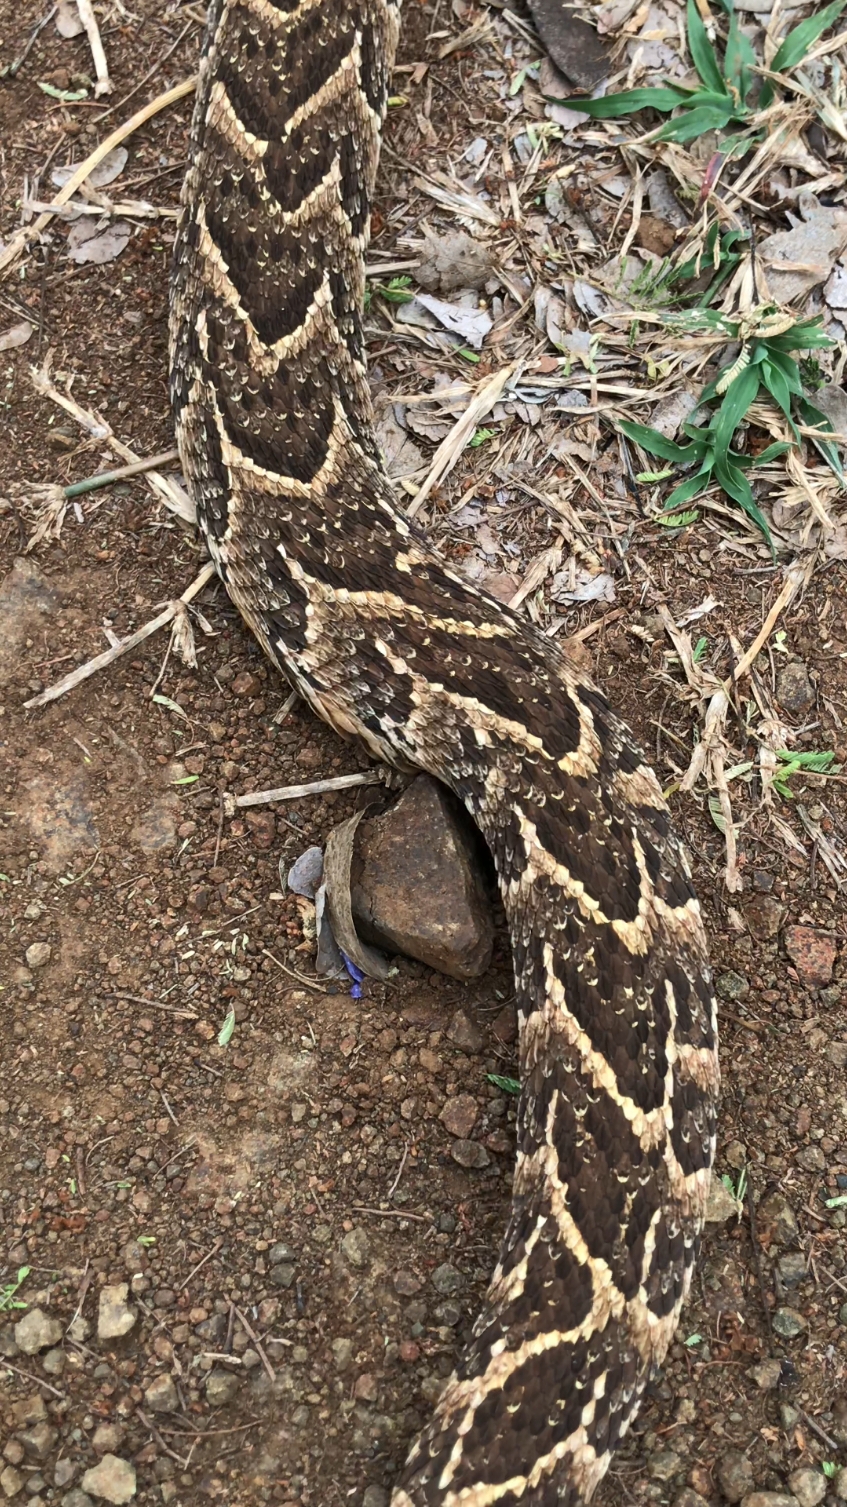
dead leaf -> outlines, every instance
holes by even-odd
[[[72,226],[67,239],[68,258],[76,263],[106,264],[115,260],[125,248],[132,234],[132,227],[128,222],[116,220],[101,228],[101,222],[90,217],[83,217]]]
[[[20,347],[27,343],[33,332],[34,326],[29,321],[24,320],[6,330],[0,336],[0,353]]]
[[[59,0],[55,21],[55,27],[60,36],[66,39],[71,39],[81,34],[85,29],[74,0]]]
[[[553,578],[551,585],[551,596],[555,601],[565,604],[582,604],[599,601],[614,602],[616,598],[614,579],[609,574],[602,572],[595,575],[584,569],[577,569],[573,578],[570,570],[559,571]]]
[[[456,334],[474,349],[479,349],[493,326],[493,321],[486,310],[469,308],[448,303],[424,293],[418,295],[415,301],[421,305],[447,329]]]
[[[356,828],[368,811],[366,806],[331,832],[326,844],[324,863],[327,908],[331,919],[334,936],[340,948],[364,974],[379,979],[387,979],[391,968],[381,953],[363,943],[358,936],[353,922],[350,891],[351,869]]]
[[[451,230],[437,236],[429,227],[425,227],[422,257],[416,272],[416,280],[425,290],[449,292],[465,288],[481,289],[491,274],[492,264],[489,249],[461,230]]]
[[[656,405],[649,419],[650,426],[656,430],[667,439],[674,439],[683,424],[689,420],[698,407],[698,396],[690,390],[683,389],[664,398]]]
[[[377,439],[385,459],[387,472],[392,479],[399,480],[417,473],[424,465],[424,458],[422,453],[408,435],[396,415],[393,405],[387,404],[383,411],[375,429]]]
[[[103,187],[111,183],[124,171],[128,158],[128,150],[123,146],[116,146],[92,169],[86,181],[94,188]],[[50,173],[50,182],[58,188],[63,188],[77,170],[79,163],[55,167]]]
[[[827,279],[834,262],[847,244],[847,210],[839,206],[822,206],[813,193],[803,193],[798,198],[798,207],[802,216],[800,221],[788,211],[788,216],[793,222],[791,230],[777,232],[765,238],[759,245],[759,256],[765,268],[770,296],[778,302],[788,303],[813,289]]]

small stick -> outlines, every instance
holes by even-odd
[[[100,473],[62,488],[63,497],[70,499],[104,487],[113,483],[157,468],[178,459],[180,453],[174,448],[167,451],[107,472]]]
[[[179,599],[170,603],[161,614],[129,637],[78,668],[53,686],[23,704],[26,710],[30,710],[47,704],[65,694],[76,686],[132,649],[174,618],[178,611],[180,603],[187,604],[197,595],[215,574],[215,565],[209,561]]]
[[[824,1431],[809,1415],[805,1410],[798,1406],[797,1410],[800,1416],[806,1424],[821,1440],[831,1452],[836,1453],[839,1449],[839,1444]]]
[[[76,0],[79,17],[87,33],[96,75],[95,98],[112,92],[112,85],[108,71],[108,66],[91,0]]]
[[[193,76],[154,99],[107,136],[79,166],[69,180],[56,194],[55,203],[62,204],[68,202],[97,165],[117,146],[160,111],[194,91],[197,77]],[[29,225],[17,231],[0,254],[0,275],[15,264],[19,257],[47,226],[53,216],[43,213]]]
[[[180,1465],[183,1470],[187,1467],[188,1462],[171,1449],[164,1440],[158,1430],[141,1409],[136,1408],[136,1415],[152,1435],[160,1447],[166,1454]]]
[[[201,1268],[211,1259],[215,1256],[220,1249],[223,1242],[222,1239],[218,1239],[212,1248],[192,1270],[184,1280],[177,1288],[176,1291],[180,1291],[184,1289]]]
[[[65,1395],[42,1379],[20,1369],[4,1358],[0,1362],[0,1369],[6,1369],[44,1389],[60,1400],[65,1400]]]
[[[257,1336],[240,1308],[236,1307],[235,1312],[241,1324],[248,1336],[252,1341],[270,1381],[275,1381],[275,1373]]]
[[[150,1000],[144,997],[126,993],[109,992],[106,997],[117,1000],[139,1004],[148,1008],[186,1018],[193,1019],[199,1018],[197,1012],[176,1007],[172,1007],[160,1002]]]
[[[332,791],[337,791],[364,785],[370,785],[382,782],[382,775],[376,771],[367,771],[336,777],[332,777],[304,784],[296,784],[271,790],[250,793],[240,796],[227,798],[233,808],[242,808],[265,804],[279,800],[291,800]]]
[[[390,1199],[398,1186],[407,1161],[409,1147],[407,1143],[404,1147],[403,1155],[401,1161],[398,1171],[386,1196]]]
[[[289,967],[278,959],[267,949],[263,949],[263,955],[271,959],[280,969],[296,979],[307,987],[312,989],[316,992],[326,993],[326,989],[315,981]]]
[[[351,1206],[353,1211],[378,1217],[387,1218],[399,1218],[422,1222],[430,1222],[432,1216],[418,1214],[401,1210],[381,1210],[366,1206],[355,1206]]]
[[[196,1137],[193,1137],[181,1147],[163,1164],[157,1169],[155,1175],[160,1175],[174,1162],[188,1150],[192,1148],[196,1143]]]

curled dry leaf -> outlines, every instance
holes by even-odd
[[[481,348],[485,337],[493,327],[491,316],[483,309],[468,308],[448,303],[424,293],[417,295],[416,302],[420,304],[447,329],[458,336],[475,350]]]
[[[420,286],[429,291],[449,292],[464,288],[482,289],[492,270],[491,256],[487,247],[461,230],[450,230],[438,236],[427,226],[424,230],[424,247],[423,254],[415,275]]]
[[[0,335],[0,354],[24,345],[31,337],[34,327],[29,321],[25,320],[12,326]]]
[[[364,944],[357,935],[352,915],[351,892],[351,868],[356,830],[368,808],[364,808],[335,828],[327,840],[324,861],[326,901],[335,938],[340,948],[363,973],[373,978],[386,979],[391,971],[388,962],[380,953]]]
[[[281,857],[279,866],[280,878],[283,888],[291,889],[295,894],[314,900],[323,878],[323,850],[318,846],[311,846],[301,854],[289,868],[286,874],[283,868],[283,861]]]

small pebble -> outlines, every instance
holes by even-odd
[[[436,1268],[433,1272],[430,1279],[437,1292],[443,1296],[449,1296],[461,1289],[464,1285],[464,1279],[462,1275],[455,1267],[448,1263],[444,1263]]]
[[[800,1467],[792,1472],[788,1478],[788,1484],[801,1507],[817,1507],[826,1494],[828,1485],[827,1479],[821,1471],[808,1467]]]
[[[136,1493],[136,1474],[134,1466],[129,1462],[111,1454],[105,1454],[97,1465],[86,1471],[82,1479],[83,1491],[112,1503],[117,1507],[130,1501]]]
[[[487,1151],[480,1143],[466,1139],[456,1139],[451,1146],[451,1156],[458,1165],[471,1169],[482,1169],[490,1165],[490,1157]]]
[[[132,1329],[136,1321],[137,1312],[126,1302],[129,1290],[127,1282],[104,1287],[101,1291],[99,1299],[97,1330],[98,1337],[101,1341],[123,1337]]]
[[[361,1270],[367,1266],[370,1252],[370,1240],[365,1230],[359,1226],[344,1236],[341,1242],[341,1251],[350,1264],[356,1269]]]
[[[40,1351],[57,1345],[62,1339],[62,1327],[59,1321],[51,1318],[39,1308],[33,1308],[14,1327],[15,1343],[25,1355],[35,1355]]]
[[[773,1358],[764,1361],[750,1368],[748,1375],[762,1391],[772,1390],[779,1385],[782,1369],[780,1360]]]
[[[25,956],[27,965],[30,969],[38,969],[44,967],[50,960],[52,953],[51,944],[44,942],[33,942],[26,950]]]
[[[728,1502],[734,1504],[740,1502],[753,1488],[755,1484],[754,1472],[750,1461],[741,1451],[730,1450],[717,1462],[715,1474],[722,1493]]]
[[[776,1309],[773,1315],[772,1324],[774,1330],[781,1338],[788,1339],[797,1337],[807,1326],[807,1321],[801,1313],[792,1307],[784,1306]]]

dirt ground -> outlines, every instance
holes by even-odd
[[[508,1213],[515,1102],[486,1076],[515,1071],[507,943],[484,979],[466,986],[407,961],[387,987],[367,983],[363,1000],[316,978],[293,896],[281,893],[278,871],[357,806],[357,795],[330,795],[224,817],[221,796],[366,768],[366,758],[331,735],[298,703],[277,722],[286,694],[216,584],[202,592],[197,669],[185,668],[159,633],[45,710],[24,711],[24,701],[150,619],[194,578],[204,561],[198,542],[136,480],[86,499],[83,524],[70,511],[61,538],[21,560],[31,524],[13,505],[0,510],[0,976],[4,1016],[0,1044],[0,1292],[28,1267],[18,1296],[0,1301],[0,1485],[7,1499],[85,1507],[97,1486],[82,1479],[104,1454],[135,1466],[138,1501],[198,1507],[209,1500],[383,1507],[400,1462],[469,1333]],[[724,844],[700,794],[672,797],[705,906],[721,1000],[724,1091],[717,1172],[750,1188],[741,1213],[709,1226],[693,1295],[671,1355],[597,1500],[605,1507],[642,1500],[696,1507],[767,1490],[808,1507],[847,1489],[847,1297],[842,1191],[847,1189],[847,1029],[843,895],[791,810],[783,812],[800,839],[790,848],[752,799],[739,836],[743,894],[723,889]],[[69,482],[112,463],[115,455],[33,390],[28,369],[53,351],[53,373],[74,373],[73,395],[144,456],[173,443],[166,391],[166,296],[172,220],[141,225],[118,260],[101,266],[68,262],[60,223],[0,288],[0,330],[31,315],[32,340],[0,356],[0,496],[17,481]],[[727,673],[728,635],[751,642],[780,583],[765,557],[737,552],[694,528],[672,535],[636,513],[614,560],[620,613],[580,651],[671,784],[692,745],[692,708],[667,679],[667,644],[649,628],[660,593],[677,617],[711,591],[720,599],[707,627],[714,668]],[[144,1],[101,21],[117,104],[66,105],[37,86],[68,90],[91,66],[85,37],[64,41],[48,23],[15,78],[0,84],[1,236],[17,227],[25,177],[35,198],[50,198],[44,163],[80,160],[119,118],[193,71],[201,32],[193,9]],[[458,104],[486,53],[439,59],[431,31],[459,24],[414,5],[401,61],[432,65],[402,76],[414,107],[390,127],[375,246],[394,255],[392,207],[405,168],[438,153],[456,159],[479,127]],[[823,567],[781,622],[786,654],[806,666],[817,700],[795,723],[805,744],[847,755],[844,566]],[[129,194],[176,204],[191,103],[182,100],[133,137]],[[441,1112],[459,1094],[475,1100],[476,1167],[457,1165]],[[0,67],[19,54],[43,12],[0,4]],[[843,833],[843,784],[795,788],[824,831]],[[99,1293],[124,1282],[133,1316],[123,1337],[99,1337]],[[15,1343],[15,1325],[39,1308],[46,1326],[29,1346]],[[813,928],[811,961],[799,954],[795,926]],[[230,1005],[237,1020],[229,1046],[216,1041]],[[572,613],[567,632],[604,611]]]

